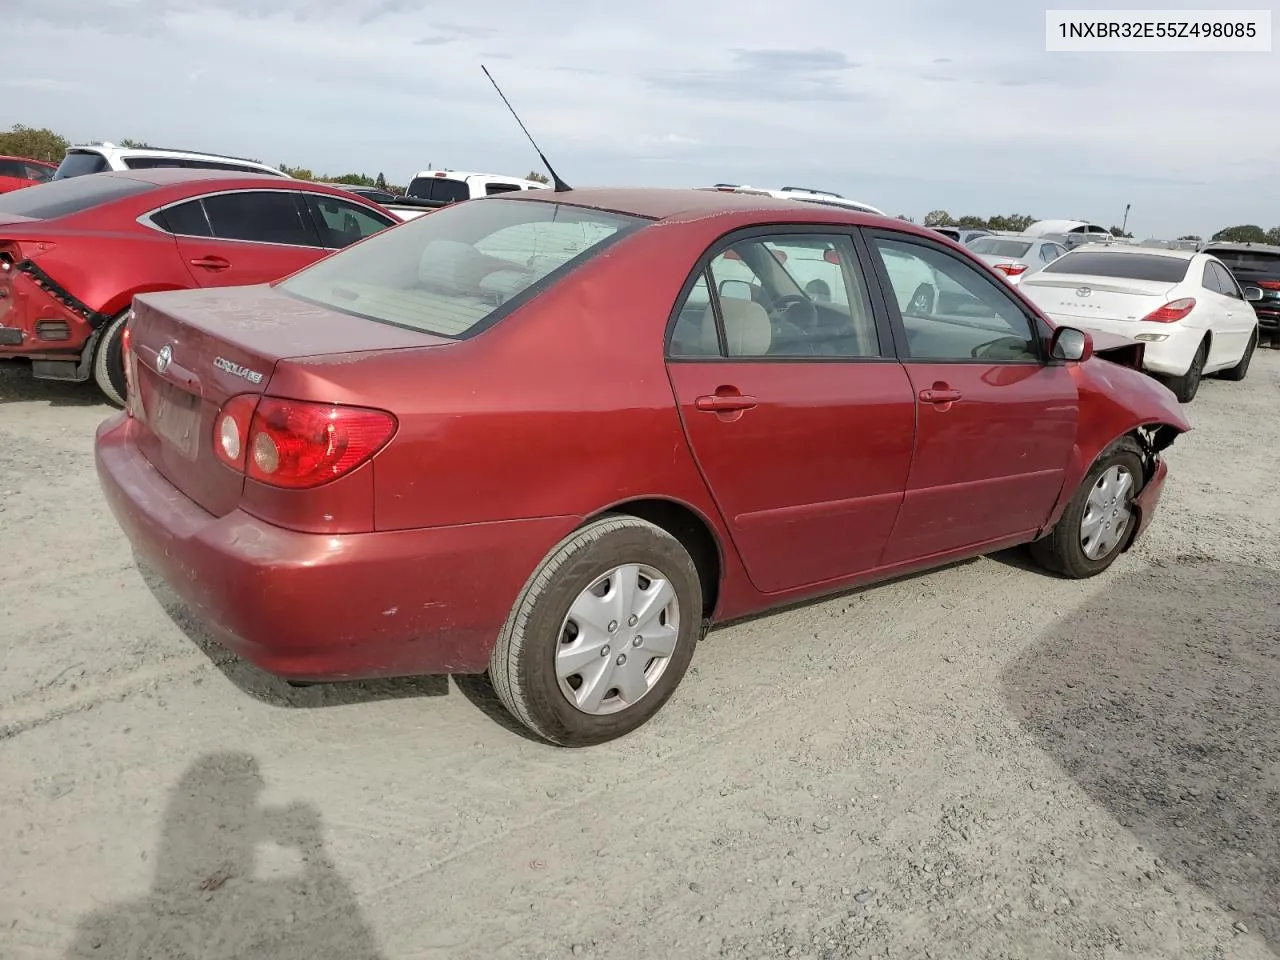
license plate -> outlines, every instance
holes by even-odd
[[[171,444],[187,459],[194,460],[198,454],[199,438],[200,400],[198,396],[173,389],[166,384],[161,384],[152,399],[150,424],[154,433]]]

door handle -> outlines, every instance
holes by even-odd
[[[232,264],[224,258],[215,256],[207,256],[190,260],[191,265],[215,271],[228,269]]]
[[[921,390],[918,395],[920,400],[927,403],[948,403],[960,400],[962,397],[961,391],[956,389],[936,387],[931,389]]]
[[[717,395],[698,396],[694,402],[695,409],[700,411],[721,413],[747,410],[756,407],[758,402],[754,397],[736,394],[730,395]]]

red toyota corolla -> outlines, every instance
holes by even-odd
[[[134,296],[142,292],[258,283],[279,279],[346,245],[400,222],[379,206],[336,188],[272,176],[208,170],[166,168],[103,173],[54,181],[0,196],[0,357],[29,359],[36,378],[83,381],[92,377],[110,400],[123,405],[125,388],[121,343],[125,315]]]
[[[589,190],[510,195],[453,206],[372,238],[269,286],[139,296],[128,329],[128,408],[98,429],[98,474],[114,513],[139,551],[236,652],[271,673],[302,681],[487,671],[509,710],[542,738],[567,746],[604,742],[644,724],[675,690],[707,624],[1026,542],[1046,567],[1072,578],[1103,572],[1151,520],[1167,473],[1159,452],[1189,427],[1172,392],[1139,372],[1141,344],[1098,344],[1077,329],[1055,328],[1012,288],[959,246],[906,223],[815,205],[714,191]]]

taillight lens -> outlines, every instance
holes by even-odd
[[[121,358],[126,382],[125,405],[126,414],[131,417],[136,416],[135,399],[137,395],[137,385],[136,356],[132,348],[132,326],[133,314],[131,310],[125,321],[121,335]]]
[[[1175,322],[1185,318],[1195,307],[1197,301],[1193,298],[1182,298],[1170,302],[1156,309],[1144,317],[1145,321],[1165,323]]]
[[[993,265],[994,269],[1008,276],[1018,276],[1025,272],[1028,268],[1027,264],[1021,263],[998,263]]]
[[[1280,281],[1258,281],[1256,285],[1263,289],[1270,290],[1280,290]]]
[[[241,394],[226,402],[215,421],[213,443],[219,458],[228,465],[244,472],[249,478],[272,486],[297,489],[317,486],[347,474],[376,454],[391,438],[398,424],[394,416],[386,411],[342,405],[323,404]]]

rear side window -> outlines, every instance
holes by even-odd
[[[84,151],[70,150],[65,156],[54,175],[55,180],[103,172],[109,170],[109,165],[106,159],[102,154],[95,151]]]
[[[0,213],[39,219],[50,219],[79,213],[104,204],[155,189],[155,185],[118,176],[97,176],[55,180],[0,195]]]
[[[455,202],[469,199],[470,193],[468,186],[464,182],[443,177],[416,177],[411,182],[407,191],[408,196],[447,203]]]
[[[1007,240],[986,236],[981,236],[972,240],[968,245],[969,249],[978,254],[1008,257],[1020,257],[1025,255],[1031,246],[1031,242]]]
[[[203,198],[203,207],[215,238],[299,246],[320,246],[319,241],[303,219],[301,207],[292,191],[242,191],[231,193],[217,194]]]
[[[27,179],[27,165],[18,160],[12,160],[0,159],[0,176],[20,178]]]
[[[1045,267],[1043,273],[1059,273],[1160,282],[1177,283],[1185,279],[1190,265],[1189,259],[1147,254],[1092,252],[1070,252]]]
[[[205,214],[201,200],[197,199],[170,207],[153,215],[152,220],[169,232],[178,235],[197,237],[213,237],[212,230]]]
[[[448,337],[461,338],[477,332],[618,240],[649,222],[639,218],[562,204],[495,199],[447,207],[370,238],[367,242],[328,257],[279,284],[279,291],[354,316]]]

